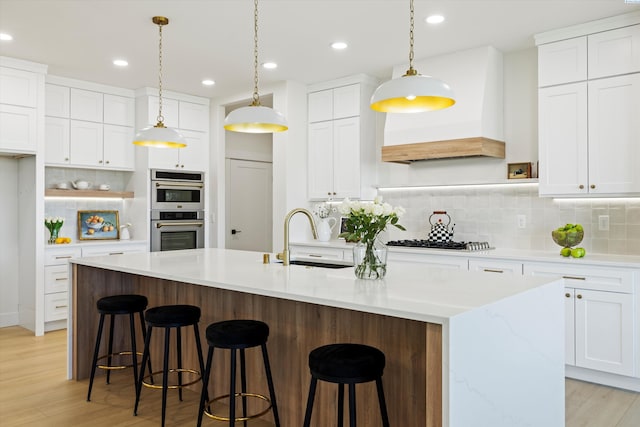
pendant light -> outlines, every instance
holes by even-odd
[[[451,88],[444,82],[433,77],[419,74],[413,67],[414,48],[414,0],[410,0],[410,41],[409,68],[404,75],[381,84],[375,91],[371,97],[370,106],[373,110],[392,113],[413,113],[437,110],[447,108],[455,104]]]
[[[229,113],[225,119],[224,124],[225,129],[231,131],[247,133],[269,133],[286,131],[288,127],[285,117],[280,113],[269,107],[261,106],[258,91],[258,0],[254,0],[254,83],[253,102],[248,106],[239,108]]]
[[[182,148],[187,146],[186,139],[177,131],[171,128],[166,127],[163,122],[164,118],[162,114],[162,27],[169,24],[168,18],[161,16],[156,16],[152,18],[152,22],[158,26],[159,30],[159,92],[159,108],[156,125],[147,127],[138,132],[134,138],[133,144],[143,146],[165,148]]]

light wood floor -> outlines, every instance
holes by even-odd
[[[101,377],[94,382],[91,402],[86,402],[87,381],[66,381],[66,331],[49,332],[43,337],[35,337],[31,332],[19,327],[0,328],[0,426],[77,426],[98,427],[131,426],[139,427],[160,425],[160,395],[158,391],[143,390],[138,416],[132,416],[132,405],[134,398],[131,372],[113,373],[110,386],[105,385]],[[568,379],[566,383],[566,427],[640,427],[640,394]],[[183,403],[179,401],[175,392],[168,394],[167,426],[194,426],[199,396],[195,392],[185,391]],[[221,426],[226,424],[204,419],[203,426]],[[268,425],[258,419],[248,423],[253,427],[262,427]]]

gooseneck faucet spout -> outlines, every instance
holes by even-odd
[[[288,266],[290,263],[289,238],[289,226],[291,218],[296,214],[299,213],[306,215],[309,220],[312,232],[313,238],[317,240],[317,231],[315,222],[311,213],[307,209],[301,208],[295,208],[289,212],[286,216],[284,220],[284,247],[283,252],[276,255],[276,258],[283,261],[283,266]]]

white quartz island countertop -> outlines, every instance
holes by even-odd
[[[467,427],[472,426],[512,427],[529,426],[558,427],[564,425],[564,304],[562,280],[528,276],[495,275],[435,268],[409,262],[389,262],[385,280],[357,280],[352,267],[333,269],[292,265],[286,267],[276,262],[263,264],[263,253],[209,248],[205,249],[81,258],[70,260],[72,271],[84,266],[164,280],[200,286],[281,300],[314,304],[336,310],[367,313],[362,316],[385,316],[402,319],[403,325],[423,324],[441,330],[435,373],[427,369],[426,388],[428,394],[435,374],[441,394],[441,417],[435,421],[420,421],[419,426]],[[405,357],[389,346],[388,368],[396,374],[384,375],[388,385],[396,390],[395,398],[404,400],[418,393],[423,397],[425,389],[407,391],[405,383],[393,383],[399,374],[406,371],[399,362]],[[427,399],[424,407],[440,406],[439,400]],[[77,280],[82,289],[93,286],[90,282]],[[399,347],[422,352],[410,343]],[[294,340],[315,336],[313,332],[297,336]],[[282,347],[289,350],[297,345],[293,342]],[[295,389],[295,397],[307,391]],[[413,355],[424,360],[424,352]],[[308,375],[303,372],[303,385]],[[74,324],[70,318],[70,333]],[[296,356],[306,360],[306,354]],[[74,298],[71,294],[70,301],[73,307]]]

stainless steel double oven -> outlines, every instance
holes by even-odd
[[[204,206],[205,191],[204,172],[194,172],[159,170],[151,170],[151,251],[163,251],[200,248],[204,247],[204,233],[205,229]]]

